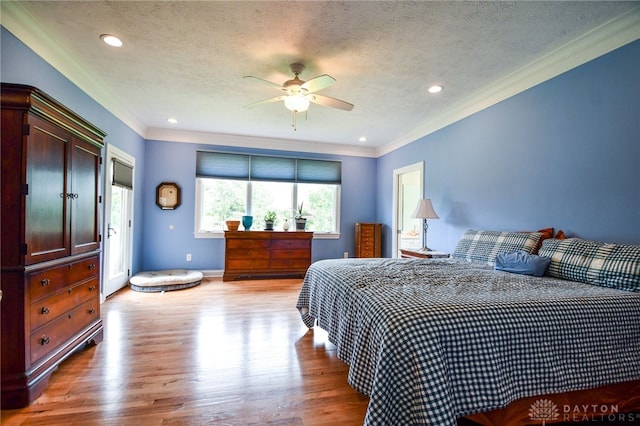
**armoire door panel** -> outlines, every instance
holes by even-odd
[[[71,254],[76,254],[99,249],[98,205],[98,181],[100,165],[100,151],[92,145],[80,140],[74,139],[72,144],[73,148],[71,171],[71,189],[72,193],[71,200],[72,227],[71,232]],[[82,220],[75,220],[77,218]]]
[[[69,223],[68,207],[70,200],[68,194],[68,184],[66,170],[67,149],[71,138],[69,134],[54,126],[34,116],[29,116],[29,136],[24,148],[26,152],[26,182],[25,209],[25,242],[27,251],[25,261],[27,265],[58,258],[69,255]]]

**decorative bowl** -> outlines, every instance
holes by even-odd
[[[237,231],[239,227],[240,223],[240,220],[227,220],[226,223],[227,229],[230,231]]]

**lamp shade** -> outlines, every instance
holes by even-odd
[[[420,199],[415,210],[414,211],[411,216],[412,218],[429,219],[439,219],[439,217],[433,208],[432,203],[430,199]]]

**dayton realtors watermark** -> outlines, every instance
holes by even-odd
[[[620,413],[618,405],[600,404],[562,405],[559,407],[550,400],[545,399],[541,399],[536,401],[529,407],[529,418],[532,420],[538,420],[544,426],[547,421],[580,422],[615,422],[615,424],[625,423],[636,424],[640,424],[640,413]]]

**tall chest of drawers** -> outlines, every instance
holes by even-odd
[[[381,239],[382,225],[379,223],[355,223],[355,258],[366,258],[381,257]]]
[[[283,277],[303,277],[311,262],[311,243],[313,236],[312,232],[244,231],[225,231],[225,268],[222,281],[244,278],[249,279]]]
[[[26,406],[39,396],[46,387],[50,376],[56,367],[79,348],[102,340],[103,328],[100,316],[100,170],[104,133],[44,93],[33,87],[2,83],[1,156],[2,160],[1,271],[0,283],[3,295],[0,309],[1,331],[1,379],[0,390],[2,409]]]

